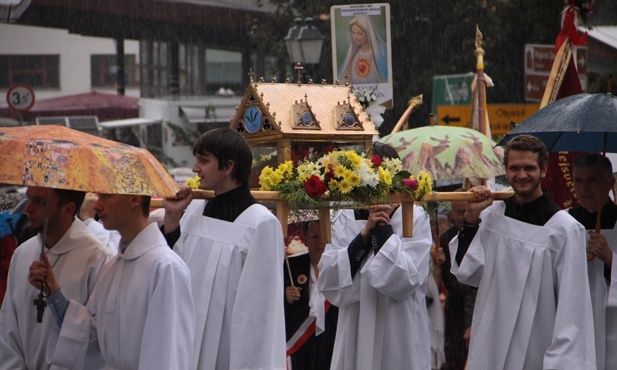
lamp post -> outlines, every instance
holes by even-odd
[[[286,43],[287,50],[292,66],[299,62],[304,65],[314,64],[318,64],[320,60],[324,39],[319,30],[314,26],[312,17],[307,17],[304,21],[304,25],[302,25],[302,19],[297,17],[294,21],[295,25],[290,28],[287,35],[284,39]]]

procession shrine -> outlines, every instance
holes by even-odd
[[[378,132],[348,83],[342,84],[326,84],[325,80],[318,84],[313,83],[310,79],[308,84],[290,82],[289,78],[284,82],[273,81],[267,82],[262,78],[255,82],[251,71],[249,75],[249,84],[234,117],[231,122],[230,127],[243,134],[253,151],[253,165],[251,179],[251,188],[259,188],[258,176],[265,165],[275,166],[291,159],[295,164],[306,157],[319,156],[336,148],[355,149],[365,151],[371,148],[373,139]],[[287,214],[286,206],[278,202],[277,213],[285,231],[287,220],[281,213]]]
[[[259,187],[256,179],[264,165],[277,165],[289,160],[298,161],[310,155],[320,156],[326,151],[341,147],[366,151],[371,148],[373,138],[378,132],[365,111],[354,95],[350,86],[336,83],[332,85],[326,84],[324,79],[319,85],[309,80],[309,84],[293,83],[288,79],[284,82],[265,82],[262,77],[259,81],[254,81],[250,72],[250,83],[232,120],[230,127],[243,134],[253,150],[254,159],[252,187]]]

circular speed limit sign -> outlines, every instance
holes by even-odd
[[[23,112],[28,111],[33,105],[35,101],[35,97],[33,89],[29,86],[24,84],[17,84],[12,86],[11,86],[7,92],[6,99],[8,104],[10,108],[16,111]]]

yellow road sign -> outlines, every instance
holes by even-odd
[[[491,132],[493,136],[504,135],[512,129],[511,122],[515,122],[517,124],[521,122],[539,109],[539,104],[498,104],[487,106],[489,120],[491,127]],[[464,127],[471,127],[471,105],[457,105],[455,106],[437,106],[437,114],[435,124],[440,125],[444,125]]]

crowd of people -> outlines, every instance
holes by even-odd
[[[190,188],[183,188],[174,199],[164,199],[165,214],[160,224],[148,222],[150,200],[149,196],[106,194],[90,197],[78,191],[28,187],[27,219],[37,234],[17,247],[11,262],[6,293],[0,312],[0,369],[414,369],[610,369],[617,366],[617,294],[612,283],[612,258],[617,246],[617,233],[612,232],[617,220],[617,210],[608,193],[614,186],[611,163],[598,154],[583,154],[573,162],[574,187],[580,207],[562,211],[540,187],[547,170],[547,150],[540,140],[526,134],[514,138],[505,146],[506,177],[515,194],[504,201],[494,201],[491,190],[483,186],[470,188],[473,200],[452,202],[447,216],[435,219],[433,230],[428,213],[414,205],[413,237],[404,237],[402,210],[396,203],[334,212],[331,220],[314,220],[302,223],[302,237],[309,251],[304,255],[286,259],[282,229],[278,219],[252,196],[249,186],[252,154],[244,138],[232,129],[216,129],[204,133],[192,147],[201,189],[213,190],[216,196],[209,201],[194,199]],[[374,145],[373,152],[383,158],[397,158],[397,152],[389,145]],[[331,221],[331,243],[325,244],[319,223]],[[601,219],[601,232],[594,226]]]

